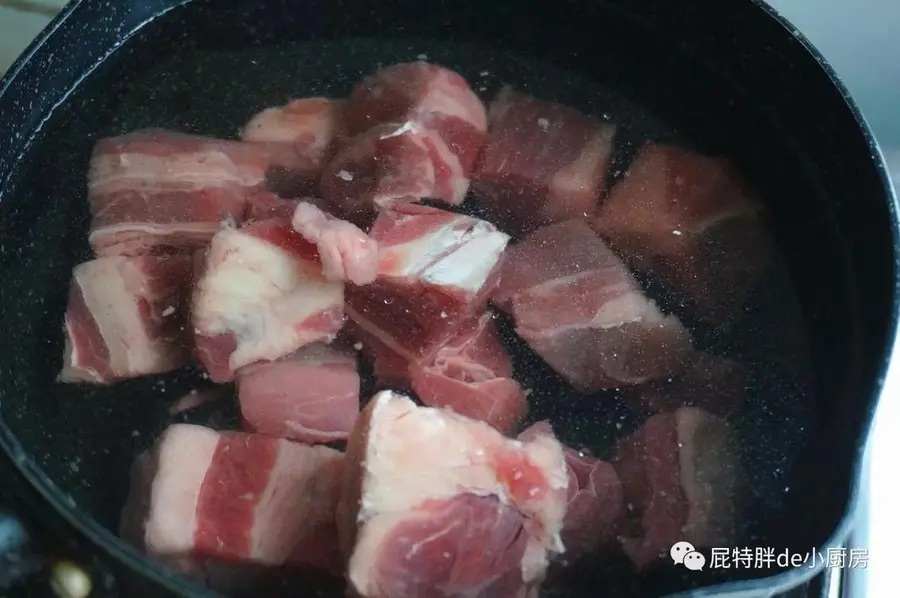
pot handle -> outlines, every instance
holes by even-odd
[[[13,598],[20,594],[24,596],[39,595],[54,595],[58,598],[86,598],[99,595],[94,589],[93,571],[71,559],[51,554],[49,546],[41,542],[41,535],[35,531],[34,523],[16,515],[9,505],[0,504],[0,595]]]

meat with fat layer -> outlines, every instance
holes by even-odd
[[[323,170],[319,184],[320,192],[330,211],[362,226],[368,226],[379,208],[398,202],[416,202],[425,198],[437,199],[458,206],[465,198],[469,182],[437,133],[414,121],[398,123],[386,123],[375,127],[349,140]]]
[[[733,316],[771,258],[773,246],[760,217],[762,204],[726,159],[706,156],[673,146],[647,142],[636,156],[625,178],[614,186],[594,221],[595,228],[637,268],[665,279],[701,307],[701,316],[714,321],[724,321]]]
[[[637,567],[642,568],[652,564],[661,556],[668,556],[670,548],[677,542],[687,541],[697,549],[732,545],[736,534],[740,488],[743,482],[737,445],[732,431],[725,421],[695,407],[683,407],[673,412],[652,416],[634,435],[620,442],[612,462],[620,478],[633,521],[632,533],[620,539],[623,549]]]
[[[462,76],[452,70],[423,61],[396,64],[381,69],[358,84],[350,96],[347,111],[348,130],[356,135],[383,123],[396,122],[416,122],[435,132],[452,157],[454,166],[458,165],[462,176],[468,177],[471,173],[487,129],[487,117],[484,105]]]
[[[343,324],[344,283],[325,281],[316,248],[292,228],[289,220],[271,219],[252,223],[240,229],[225,228],[214,237],[208,252],[205,270],[194,289],[192,317],[197,357],[213,380],[219,382],[232,380],[237,369],[261,361],[274,361],[314,342],[333,339]]]
[[[379,245],[378,277],[374,283],[361,287],[347,286],[347,313],[359,327],[408,360],[420,361],[429,358],[457,332],[461,324],[480,312],[498,281],[501,261],[509,237],[486,221],[417,204],[400,204],[382,211],[369,234]]]
[[[565,564],[572,564],[585,555],[609,549],[616,544],[626,515],[622,485],[612,465],[569,447],[564,447],[569,479],[567,499],[568,503],[561,535],[565,550],[559,561]],[[525,442],[541,434],[553,433],[548,421],[541,421],[529,427],[517,437]]]
[[[276,218],[291,219],[300,199],[283,198],[276,194],[268,191],[261,191],[248,198],[246,210],[244,216],[244,221],[249,222]]]
[[[147,129],[121,136],[100,140],[95,146],[90,165],[88,193],[93,218],[89,240],[94,251],[101,256],[121,254],[130,255],[152,252],[195,248],[206,245],[224,221],[239,221],[243,215],[247,198],[264,187],[269,158],[265,150],[252,144],[211,138],[160,129]]]
[[[509,439],[490,426],[441,409],[418,407],[406,397],[387,391],[377,394],[365,409],[349,442],[337,522],[342,549],[348,557],[347,577],[353,592],[365,598],[467,597],[523,596],[543,580],[549,557],[564,550],[559,537],[565,512],[568,477],[562,447],[552,434],[542,434],[527,443]]]
[[[186,424],[175,424],[166,429],[150,451],[139,456],[132,470],[131,488],[121,519],[122,535],[152,556],[189,573],[205,576],[216,563],[277,567],[289,563],[310,562],[302,556],[334,542],[336,531],[334,521],[344,456],[331,448],[308,446],[266,436],[232,432],[218,432],[208,428]]]
[[[311,443],[324,443],[346,439],[355,424],[360,408],[360,380],[355,356],[344,350],[320,342],[307,346],[278,361],[253,364],[238,370],[236,380],[241,413],[247,430],[290,440]]]
[[[63,382],[85,382],[106,384],[143,375],[163,373],[186,365],[190,358],[189,341],[190,336],[186,330],[187,303],[192,279],[192,259],[185,255],[159,256],[144,255],[131,257],[117,256],[99,258],[77,265],[73,272],[64,324],[65,346],[63,367],[58,379]]]
[[[378,244],[364,232],[352,223],[333,217],[309,202],[301,201],[297,206],[292,216],[292,227],[308,241],[316,245],[326,281],[345,281],[358,285],[370,284],[378,277]]]
[[[283,106],[267,108],[252,117],[242,130],[243,141],[260,144],[267,148],[271,157],[270,184],[280,192],[289,194],[307,193],[313,189],[318,175],[333,151],[337,141],[343,134],[343,101],[320,97],[312,97],[293,100]]]
[[[493,296],[494,302],[514,317],[517,332],[553,369],[580,391],[587,392],[624,385],[632,385],[668,376],[680,370],[691,345],[690,335],[675,315],[663,315],[652,300],[647,297],[625,265],[597,236],[585,221],[570,220],[541,228],[507,250],[500,283]]]
[[[510,231],[525,233],[544,225],[573,218],[591,218],[595,213],[597,204],[606,187],[605,181],[613,145],[615,126],[584,115],[571,107],[530,97],[505,86],[490,105],[488,134],[472,176],[472,188],[485,206]]]

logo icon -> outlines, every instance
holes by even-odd
[[[696,550],[694,546],[690,543],[685,541],[681,541],[674,544],[670,550],[670,555],[675,565],[682,565],[689,570],[696,571],[702,570],[706,564],[706,559],[704,555]]]

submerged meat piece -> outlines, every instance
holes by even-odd
[[[187,304],[192,278],[192,258],[184,255],[158,256],[145,255],[132,257],[116,256],[99,258],[77,265],[73,271],[64,326],[65,341],[64,364],[58,379],[63,382],[86,382],[104,384],[144,375],[162,373],[181,367],[188,362],[190,355],[186,325]]]
[[[666,279],[699,305],[705,317],[714,320],[728,319],[744,299],[750,286],[758,281],[771,255],[772,245],[760,218],[762,205],[727,160],[700,155],[678,147],[647,143],[636,156],[625,178],[613,188],[594,221],[595,228],[618,250],[624,252],[635,267]]]
[[[247,427],[252,431],[292,440],[311,443],[323,443],[346,439],[353,427],[359,412],[360,381],[355,355],[320,342],[303,348],[289,356],[277,361],[250,365],[239,370],[236,377],[241,413]]]
[[[425,406],[448,408],[463,416],[487,423],[505,433],[510,433],[527,414],[528,408],[525,391],[512,377],[512,361],[500,341],[491,313],[484,313],[459,324],[455,334],[430,357],[411,361],[395,352],[352,322],[344,329],[366,357],[371,360],[378,387],[413,391]]]
[[[663,555],[668,556],[670,548],[678,541],[687,541],[696,548],[727,547],[733,543],[738,522],[738,502],[742,481],[738,449],[733,433],[725,421],[695,407],[683,407],[673,412],[652,416],[636,433],[619,444],[613,464],[623,484],[626,502],[631,506],[633,533],[621,539],[622,547],[637,567],[646,567]]]
[[[437,134],[416,122],[382,124],[349,140],[325,168],[320,179],[320,192],[330,211],[360,225],[368,225],[378,208],[397,202],[415,202],[425,198],[437,199],[453,205],[462,204],[470,183]]]
[[[292,227],[308,241],[316,245],[322,265],[324,277],[331,281],[346,281],[358,285],[369,284],[376,279],[378,271],[378,244],[352,223],[335,218],[324,212],[311,203],[302,201],[297,206],[292,216]]]
[[[358,84],[351,95],[347,110],[348,129],[354,134],[361,133],[383,123],[396,122],[416,122],[437,133],[453,160],[449,160],[466,178],[470,175],[487,129],[487,117],[484,105],[474,93],[464,78],[452,70],[422,61],[397,64],[381,69]]]
[[[244,212],[247,197],[264,187],[269,157],[265,150],[254,145],[158,129],[147,129],[121,136],[100,140],[94,148],[89,175],[89,199],[93,218],[90,237],[91,246],[98,255],[137,254],[159,250],[192,249],[206,244],[219,229],[223,221],[239,221]]]
[[[652,413],[674,410],[682,406],[696,406],[721,417],[727,417],[740,412],[746,399],[748,384],[748,371],[744,365],[731,359],[696,351],[691,356],[683,371],[674,377],[649,384],[635,389],[637,404]]]
[[[494,302],[514,317],[518,334],[556,371],[580,391],[586,392],[623,385],[636,384],[670,375],[679,370],[691,343],[689,334],[677,317],[663,315],[653,301],[646,297],[628,269],[596,235],[585,221],[571,220],[542,228],[508,249],[500,283],[493,296]]]
[[[461,323],[478,313],[497,284],[502,255],[509,238],[486,221],[417,204],[398,204],[380,214],[369,234],[379,245],[378,279],[365,287],[347,287],[347,313],[359,327],[408,360],[427,359],[452,336],[456,334]]]
[[[280,172],[270,174],[270,179],[275,179],[278,190],[305,191],[313,185],[316,178],[332,151],[336,140],[343,133],[343,101],[319,97],[295,99],[283,106],[267,108],[254,116],[242,130],[242,140],[261,144],[268,149],[271,157],[271,165]]]
[[[232,432],[220,432],[196,425],[174,424],[165,430],[152,449],[138,457],[132,470],[131,490],[121,517],[122,536],[148,553],[184,571],[203,575],[210,564],[219,563],[279,566],[323,544],[332,541],[336,531],[333,523],[340,485],[344,454],[325,447],[312,447],[266,436]]]
[[[347,576],[353,591],[365,598],[382,598],[523,596],[543,580],[549,557],[564,550],[559,537],[566,506],[567,474],[562,448],[551,433],[525,443],[507,438],[489,426],[441,409],[419,407],[403,396],[387,391],[377,394],[364,411],[349,442],[337,522],[342,548],[349,558]]]
[[[244,216],[244,221],[250,221],[265,220],[273,218],[291,219],[296,208],[299,202],[297,199],[286,199],[267,191],[263,191],[253,195],[248,199],[246,210]]]
[[[238,368],[260,361],[274,361],[316,341],[333,339],[343,323],[343,283],[324,280],[316,248],[295,231],[287,220],[271,219],[252,223],[240,229],[226,228],[213,238],[207,257],[206,267],[194,290],[192,318],[197,356],[212,380],[219,382],[231,380]]]
[[[568,486],[568,503],[561,537],[566,551],[560,558],[563,563],[570,564],[586,554],[606,549],[615,544],[626,514],[622,485],[612,465],[569,447],[564,447],[569,479]],[[540,434],[553,434],[549,422],[541,421],[531,426],[520,434],[518,438],[523,441],[534,439]]]
[[[485,313],[479,317],[471,319],[460,327],[457,333],[426,362],[410,362],[409,367],[409,377],[412,389],[426,406],[449,408],[464,416],[488,423],[502,432],[510,434],[527,413],[528,406],[524,390],[512,377],[512,360],[500,342],[491,313]]]
[[[484,204],[498,220],[518,232],[527,232],[549,223],[580,217],[587,218],[594,215],[597,203],[605,190],[605,180],[613,144],[614,126],[586,116],[571,107],[532,98],[505,87],[490,105],[489,131],[474,172],[472,187]]]

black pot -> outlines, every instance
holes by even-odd
[[[145,380],[73,398],[51,382],[59,366],[61,320],[70,268],[89,256],[84,176],[93,141],[110,133],[146,126],[167,126],[229,137],[253,110],[287,100],[291,94],[342,93],[378,63],[414,59],[419,53],[463,71],[492,73],[491,86],[507,81],[595,110],[607,107],[639,135],[655,134],[657,118],[679,134],[733,158],[766,199],[800,307],[778,303],[766,329],[748,332],[748,352],[769,355],[784,331],[802,320],[808,339],[811,380],[806,391],[779,378],[767,392],[781,397],[747,413],[745,430],[758,439],[747,455],[758,522],[747,531],[746,544],[804,553],[841,545],[847,537],[859,480],[860,460],[888,363],[897,326],[900,244],[897,206],[878,147],[852,100],[819,54],[792,27],[759,2],[607,0],[518,3],[432,0],[343,1],[241,0],[75,0],[41,34],[0,82],[0,269],[6,275],[0,290],[0,444],[4,452],[3,497],[31,531],[33,543],[19,546],[14,554],[74,559],[94,575],[95,595],[215,595],[147,559],[118,539],[113,530],[127,487],[126,472],[132,458],[167,422],[165,410],[151,406],[160,389]],[[609,586],[609,595],[772,595],[801,587],[823,567],[685,572],[644,580],[626,576]],[[590,596],[602,579],[587,573],[576,594]],[[800,371],[800,352],[768,360]],[[314,47],[272,50],[277,43],[307,43]],[[297,595],[321,595],[311,586],[292,588]],[[190,379],[167,379],[173,394]],[[587,80],[599,80],[610,95],[593,91]],[[262,56],[273,68],[252,69]]]

